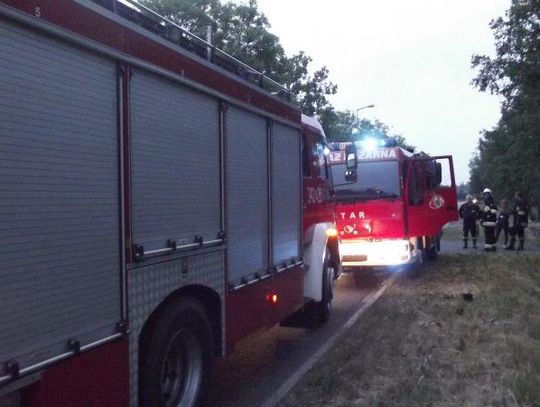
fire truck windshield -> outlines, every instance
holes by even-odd
[[[397,161],[360,161],[358,164],[357,175],[357,181],[352,183],[345,180],[345,164],[332,165],[332,174],[335,187],[335,196],[337,200],[358,199],[362,199],[366,200],[373,199],[389,199],[398,198],[400,194],[399,165]]]

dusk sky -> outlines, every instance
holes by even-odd
[[[359,111],[360,116],[370,119],[378,119],[390,126],[393,132],[403,135],[409,143],[431,154],[452,154],[455,159],[457,182],[468,182],[468,163],[475,149],[480,130],[493,128],[499,117],[499,99],[487,93],[480,93],[469,84],[476,73],[470,66],[471,57],[474,53],[494,55],[494,39],[489,26],[490,20],[503,15],[510,5],[510,0],[389,0],[385,1],[347,0],[322,1],[318,0],[258,0],[259,9],[267,16],[272,26],[270,31],[278,36],[288,56],[302,50],[313,58],[313,69],[326,65],[330,72],[330,79],[338,85],[338,93],[330,99],[336,108],[353,110],[374,103],[374,108]]]

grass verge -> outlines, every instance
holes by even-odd
[[[540,406],[540,256],[537,252],[510,253],[506,256],[450,254],[441,255],[438,261],[430,264],[424,278],[411,280],[402,275],[387,292],[293,390],[279,405],[286,406],[346,406],[361,405],[386,406],[511,405]]]

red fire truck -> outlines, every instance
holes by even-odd
[[[357,268],[377,266],[398,266],[407,264],[422,265],[426,257],[433,258],[438,254],[443,225],[457,219],[457,193],[451,156],[430,156],[424,153],[414,154],[399,147],[377,146],[374,142],[392,143],[392,139],[381,140],[370,139],[354,143],[333,143],[333,151],[330,156],[334,174],[337,224],[337,228],[341,242],[340,249],[343,256],[343,268]],[[413,270],[421,269],[414,266]]]
[[[339,249],[333,227],[334,208],[328,203],[330,179],[323,130],[288,101],[286,90],[259,73],[135,2],[107,0],[0,0],[0,261],[0,406],[9,406],[190,406],[205,400],[213,357],[227,355],[241,339],[262,328],[274,325],[300,310],[313,310],[322,322],[328,317],[333,281],[339,270]]]

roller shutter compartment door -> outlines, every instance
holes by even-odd
[[[0,19],[0,328],[0,376],[5,373],[3,361],[15,359],[23,369],[66,352],[68,338],[77,339],[83,345],[102,339],[116,332],[115,325],[121,318],[119,196],[119,162],[117,116],[117,88],[115,63],[65,43]]]
[[[279,124],[274,124],[272,135],[272,213],[273,229],[272,233],[273,239],[273,263],[277,265],[300,257],[302,213],[301,212],[301,169],[300,138],[299,130]]]
[[[219,138],[219,112],[217,100],[174,82],[140,71],[135,71],[131,82],[132,111],[132,184],[133,242],[144,246],[145,251],[159,250],[167,247],[167,240],[174,240],[179,245],[192,244],[196,235],[207,241],[216,239],[221,229]]]
[[[265,273],[268,267],[268,198],[267,121],[263,117],[230,106],[227,112],[227,156],[228,200],[227,204],[228,212],[228,269],[229,283],[238,284],[244,278],[251,278],[256,273]]]

